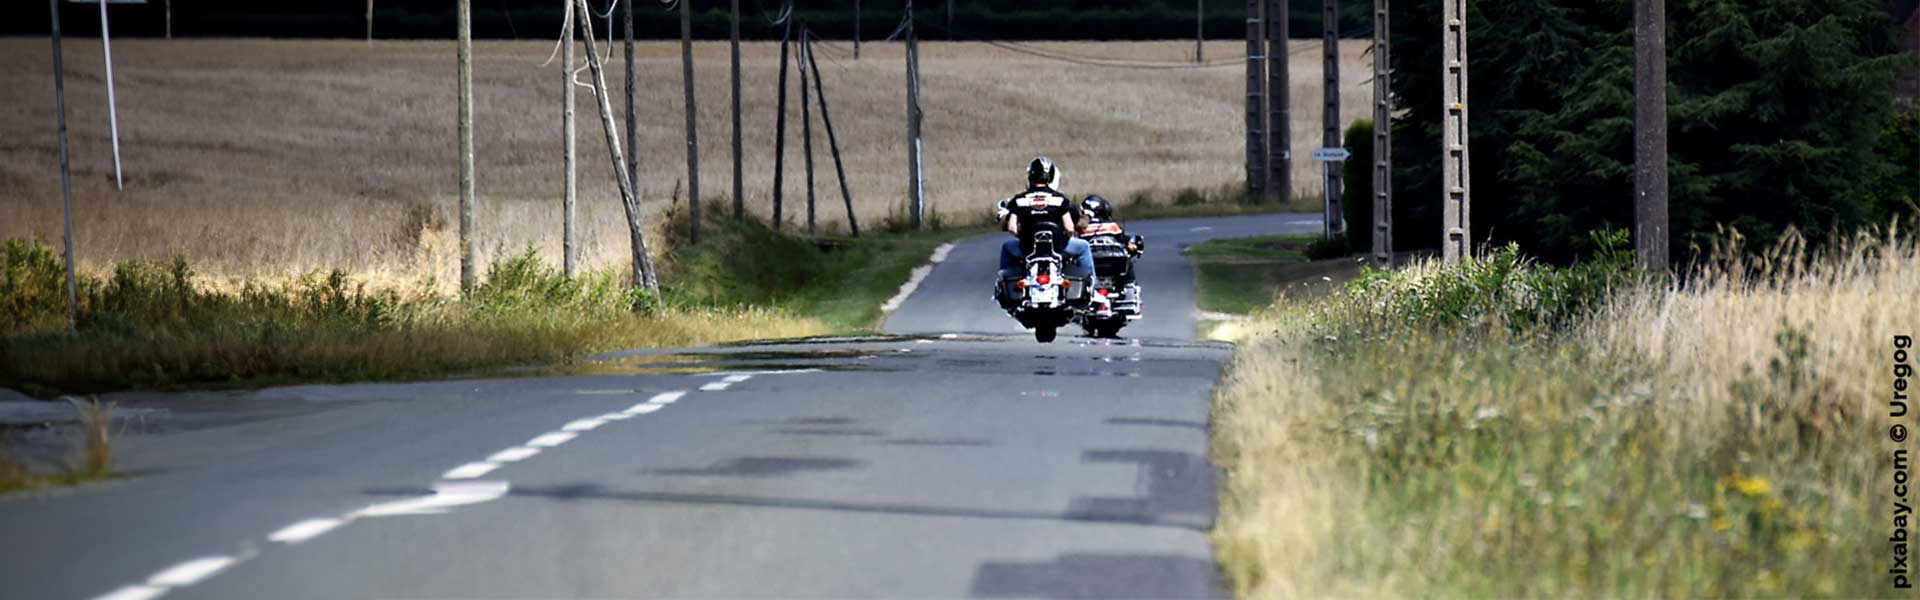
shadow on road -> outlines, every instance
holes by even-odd
[[[1077,553],[1063,555],[1051,562],[992,562],[981,565],[976,571],[969,594],[975,597],[1115,598],[1223,598],[1227,596],[1213,562],[1207,559],[1161,554],[1096,554]]]

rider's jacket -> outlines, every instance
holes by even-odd
[[[1097,236],[1112,236],[1124,242],[1125,238],[1125,229],[1119,222],[1105,219],[1091,218],[1087,224],[1080,230],[1080,236],[1086,238]]]
[[[1068,232],[1064,231],[1062,221],[1063,215],[1072,215],[1076,224],[1084,220],[1076,203],[1066,196],[1047,186],[1033,186],[1024,192],[1001,201],[999,214],[1002,222],[1010,215],[1018,221],[1022,251],[1031,251],[1032,234],[1039,231],[1052,231],[1064,242]]]

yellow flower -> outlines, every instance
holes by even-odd
[[[1734,487],[1742,493],[1748,496],[1759,496],[1768,493],[1771,488],[1770,482],[1762,477],[1739,476],[1735,475],[1732,481]]]
[[[1731,524],[1725,517],[1717,517],[1711,521],[1711,528],[1716,532],[1725,532],[1731,528]]]

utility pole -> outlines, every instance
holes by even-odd
[[[912,0],[905,0],[906,21],[905,32],[907,84],[907,115],[909,166],[909,188],[912,226],[916,229],[924,229],[924,193],[921,154],[921,123],[922,115],[919,105],[919,89],[917,51],[917,33],[914,25]]]
[[[954,11],[954,4],[953,0],[946,0],[945,7],[945,28],[948,40],[954,39],[953,21]]]
[[[1196,64],[1204,62],[1204,0],[1196,0],[1196,29],[1195,62]]]
[[[1342,147],[1339,95],[1339,56],[1338,41],[1339,9],[1338,0],[1323,0],[1323,86],[1324,98],[1323,121],[1323,148]],[[1324,164],[1325,182],[1325,232],[1328,240],[1344,235],[1342,203],[1343,184],[1341,168],[1328,161]]]
[[[365,39],[369,44],[373,38],[373,26],[374,0],[367,0],[365,15]],[[170,22],[170,10],[169,12],[169,24]]]
[[[1245,129],[1246,141],[1246,183],[1248,196],[1265,196],[1271,193],[1267,180],[1269,166],[1267,154],[1268,142],[1265,136],[1266,100],[1266,81],[1264,77],[1265,40],[1266,0],[1248,0],[1247,10],[1246,93]]]
[[[617,128],[610,104],[610,94],[606,89],[603,65],[595,47],[591,21],[592,13],[585,0],[575,0],[576,15],[584,34],[586,61],[591,71],[597,106],[617,185],[622,199],[630,235],[632,262],[632,280],[635,287],[653,292],[658,291],[658,281],[645,238],[637,189],[631,184],[638,179],[626,172],[617,135]],[[656,310],[664,303],[656,292],[653,296]]]
[[[683,65],[683,82],[685,117],[686,153],[688,176],[690,243],[698,244],[701,236],[701,211],[699,190],[698,151],[694,73],[691,40],[691,0],[680,0]]]
[[[458,0],[457,8],[458,100],[458,133],[460,204],[461,286],[463,296],[472,291],[476,284],[475,257],[478,245],[475,235],[475,215],[476,205],[474,173],[474,151],[472,125],[471,0]]]
[[[627,152],[625,159],[628,183],[637,195],[639,190],[638,169],[637,129],[635,48],[633,14],[634,0],[622,2],[624,33],[625,73],[625,107],[626,143]]]
[[[1445,0],[1443,18],[1443,157],[1443,263],[1456,264],[1471,257],[1470,188],[1467,107],[1468,76],[1466,34],[1466,0]]]
[[[1267,165],[1266,189],[1262,200],[1270,203],[1287,202],[1292,196],[1291,161],[1290,78],[1289,42],[1290,34],[1290,2],[1286,0],[1266,0],[1265,11],[1268,16],[1265,25],[1267,68],[1267,137],[1268,149],[1265,158]]]
[[[1392,153],[1391,140],[1392,114],[1390,60],[1390,27],[1389,0],[1374,0],[1373,83],[1374,103],[1373,154],[1373,224],[1372,239],[1373,265],[1377,268],[1384,268],[1392,265]]]
[[[804,53],[808,62],[802,68],[811,68],[816,98],[820,105],[822,118],[828,138],[830,152],[834,161],[840,189],[845,207],[851,236],[858,238],[860,231],[837,142],[837,138],[831,119],[828,100],[823,88],[822,75],[810,47],[810,33],[804,39],[807,46]]]
[[[172,40],[171,15],[171,0],[166,0],[164,4],[164,17],[165,39]]]
[[[563,152],[564,174],[563,227],[563,271],[568,280],[577,276],[576,211],[577,190],[576,167],[575,86],[573,80],[575,64],[575,35],[571,15],[567,14],[563,19],[563,65],[560,69],[563,89],[563,117],[564,141]]]
[[[732,141],[733,191],[734,217],[737,222],[744,219],[742,156],[741,93],[740,13],[738,0],[732,0],[731,43]]]
[[[860,58],[861,36],[861,4],[860,0],[854,0],[853,54],[856,61]]]
[[[1665,43],[1664,36],[1664,0],[1634,0],[1634,68],[1635,226],[1636,267],[1649,272],[1665,272],[1669,266],[1668,194]]]
[[[809,79],[807,65],[810,60],[810,34],[805,22],[800,22],[801,36],[796,63],[799,71],[799,84],[801,95],[803,152],[805,177],[807,234],[811,236],[817,233],[815,200],[813,155],[811,141],[811,101],[808,83]]]
[[[59,141],[60,170],[63,200],[64,254],[67,300],[67,315],[70,330],[77,329],[77,293],[74,263],[73,234],[70,183],[70,169],[68,133],[64,103],[64,78],[60,16],[60,0],[50,0],[52,50],[56,97],[57,128]]]
[[[782,19],[783,31],[781,41],[780,68],[776,107],[776,136],[774,178],[772,195],[773,205],[772,212],[773,227],[775,231],[780,231],[784,226],[783,203],[784,149],[785,140],[787,103],[788,54],[792,28],[792,17],[789,9],[788,16]]]
[[[108,30],[108,21],[107,0],[99,0],[101,20],[101,37],[105,67],[105,76],[108,101],[116,190],[123,190],[122,166],[117,125],[117,102],[115,98],[114,77],[113,78],[110,38]]]

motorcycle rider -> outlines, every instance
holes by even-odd
[[[1030,161],[1027,171],[1028,189],[1000,202],[998,214],[1001,227],[1016,237],[1003,243],[1000,254],[998,279],[994,294],[1004,308],[1010,309],[1019,302],[1010,291],[1009,280],[1016,280],[1024,274],[1025,256],[1032,250],[1033,234],[1042,231],[1050,231],[1065,242],[1055,247],[1062,257],[1062,270],[1067,277],[1090,283],[1094,281],[1095,271],[1089,247],[1085,240],[1074,237],[1084,220],[1078,205],[1055,188],[1061,180],[1061,172],[1050,159],[1040,156]]]
[[[1139,256],[1144,248],[1144,238],[1137,235],[1128,235],[1123,225],[1114,219],[1115,208],[1112,202],[1096,194],[1090,194],[1082,201],[1081,211],[1088,219],[1079,232],[1079,238],[1090,240],[1100,237],[1110,238],[1126,249],[1128,262],[1126,268],[1118,273],[1110,273],[1116,285],[1123,287],[1135,282],[1135,274],[1132,265],[1132,259]]]

